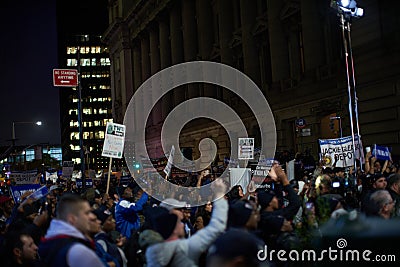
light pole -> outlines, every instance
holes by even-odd
[[[16,138],[15,129],[15,125],[18,124],[34,124],[41,127],[42,123],[41,121],[23,121],[21,122],[12,122],[12,145],[15,146]]]

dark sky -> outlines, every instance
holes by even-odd
[[[15,131],[18,145],[43,143],[60,144],[59,89],[53,86],[52,77],[52,69],[57,67],[57,43],[56,20],[56,5],[54,0],[45,0],[37,1],[22,0],[18,1],[5,1],[0,6],[0,19],[1,37],[0,52],[1,110],[0,121],[1,125],[0,136],[0,146],[11,145],[12,127],[12,122],[30,122],[40,120],[44,122],[40,127],[33,124],[15,124]]]

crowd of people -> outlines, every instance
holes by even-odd
[[[126,186],[111,185],[108,193],[104,183],[96,183],[92,188],[80,189],[72,182],[59,180],[56,184],[48,183],[49,193],[38,200],[29,197],[29,192],[23,195],[19,204],[6,194],[0,195],[0,256],[1,266],[108,266],[112,267],[155,266],[249,266],[300,266],[297,261],[283,261],[275,255],[266,257],[267,251],[286,251],[328,247],[339,237],[352,239],[354,247],[364,247],[370,245],[369,249],[386,249],[385,240],[398,240],[400,233],[398,226],[400,211],[400,168],[391,161],[381,162],[367,153],[366,162],[355,171],[343,168],[331,168],[318,165],[312,170],[302,170],[292,181],[280,164],[274,164],[265,180],[266,186],[256,186],[250,180],[246,189],[237,184],[228,191],[229,179],[212,177],[208,171],[203,171],[190,183],[197,187],[211,183],[211,192],[204,204],[196,207],[189,205],[190,199],[198,196],[186,196],[177,192],[166,193],[162,202],[152,197],[151,190],[146,192],[133,180]],[[310,259],[301,266],[322,266]],[[163,190],[161,183],[159,190]],[[372,242],[365,242],[366,238]]]

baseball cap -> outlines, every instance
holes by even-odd
[[[167,198],[162,201],[159,206],[164,208],[168,210],[169,211],[174,209],[178,209],[187,207],[187,203],[182,201],[179,201],[175,199],[171,198]]]

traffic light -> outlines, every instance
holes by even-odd
[[[140,172],[141,164],[140,163],[135,161],[133,164],[134,171],[139,174]]]

